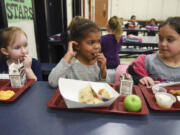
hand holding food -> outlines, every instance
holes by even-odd
[[[23,62],[24,67],[27,68],[31,68],[32,64],[32,56],[30,55],[25,55]]]
[[[99,68],[102,70],[106,69],[106,59],[104,55],[102,54],[104,53],[99,53],[97,56],[97,60]]]

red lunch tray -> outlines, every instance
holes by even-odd
[[[34,79],[27,79],[27,81],[25,85],[26,86],[24,86],[20,88],[12,88],[10,85],[10,81],[8,80],[0,80],[0,90],[13,90],[15,93],[15,95],[10,98],[11,99],[5,100],[0,100],[0,102],[7,102],[5,103],[15,101],[18,97],[30,87],[35,81]]]
[[[176,111],[180,110],[180,102],[176,101],[170,109],[162,108],[158,107],[157,103],[156,102],[155,97],[153,93],[151,88],[147,88],[146,86],[140,85],[138,86],[140,87],[143,94],[149,105],[151,109],[155,110],[164,111]],[[169,94],[169,91],[173,89],[174,90],[180,90],[180,85],[176,85],[172,86],[163,87],[166,88],[166,89]]]
[[[141,111],[137,112],[130,112],[126,111],[123,105],[123,101],[124,97],[121,96],[117,98],[113,104],[109,107],[101,108],[84,108],[72,109],[68,109],[63,99],[63,98],[60,93],[59,89],[56,90],[50,98],[47,103],[47,106],[51,108],[61,109],[68,110],[80,110],[93,112],[110,113],[126,114],[141,115],[146,115],[150,112],[149,111],[146,104],[142,94],[139,87],[138,86],[134,86],[133,89],[133,93],[139,96],[140,96],[140,97],[142,101],[142,107]]]

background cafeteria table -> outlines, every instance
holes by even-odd
[[[158,47],[158,37],[156,36],[143,36],[139,38],[143,39],[142,40],[142,42],[130,42],[125,40],[126,38],[124,39],[123,43],[119,52],[120,58],[123,58],[134,57],[134,55],[145,54],[151,54],[158,51],[159,50]],[[137,57],[136,55],[135,57]]]
[[[150,110],[150,114],[143,116],[130,115],[112,114],[95,113],[91,112],[75,111],[68,111],[55,109],[51,109],[46,106],[47,101],[51,96],[55,90],[55,89],[49,87],[47,82],[37,82],[34,84],[13,103],[0,103],[0,135],[57,135],[55,134],[62,135],[180,135],[180,112],[162,112],[154,111]]]

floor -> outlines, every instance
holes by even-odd
[[[137,55],[132,55],[132,57],[128,58],[130,57],[125,58],[121,58],[121,54],[120,56],[120,63],[123,64],[129,64],[133,61],[139,56]]]

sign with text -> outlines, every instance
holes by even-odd
[[[30,0],[4,0],[5,4],[6,11],[6,15],[8,20],[8,22],[14,22],[23,21],[32,20],[33,18],[32,3],[32,1]]]

